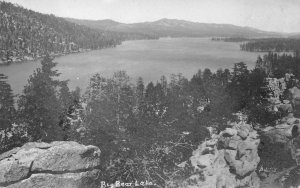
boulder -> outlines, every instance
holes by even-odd
[[[240,129],[239,131],[238,129],[238,134],[242,139],[246,139],[249,134],[249,130],[245,129]]]
[[[236,150],[240,141],[239,139],[230,139],[228,142],[228,146],[225,148],[229,149],[233,149]]]
[[[292,87],[294,88],[290,88],[289,91],[291,98],[291,102],[294,108],[294,114],[296,117],[300,117],[300,88],[296,87]]]
[[[250,132],[251,128],[252,127],[247,124],[243,124],[239,126],[238,129],[237,133],[242,139],[246,139],[248,136]]]
[[[73,142],[61,142],[43,143],[31,142],[33,143],[28,143],[21,147],[7,152],[0,156],[0,187],[4,186],[12,188],[17,187],[58,187],[90,187],[96,179],[97,175],[99,172],[98,168],[100,164],[100,149],[94,146],[86,146]]]
[[[300,135],[300,119],[292,117],[288,117],[290,118],[286,118],[281,122],[285,122],[272,127],[268,127],[264,129],[261,133],[261,136],[268,140],[269,143],[274,144],[286,144],[293,138],[299,135]]]
[[[232,128],[227,128],[222,132],[222,136],[226,137],[230,137],[236,135],[237,134],[237,130]]]
[[[300,98],[298,98],[294,100],[294,104],[295,112],[294,111],[295,117],[296,117],[300,118]]]
[[[2,184],[8,184],[12,182],[16,182],[23,179],[27,178],[30,172],[30,167],[31,163],[23,164],[25,163],[20,163],[20,162],[16,160],[12,160],[8,158],[0,161],[0,187],[1,185]]]
[[[247,152],[252,151],[258,150],[257,149],[260,142],[260,140],[245,140],[247,141],[243,141],[239,143],[237,150],[238,158],[241,158],[242,156],[247,154]]]
[[[279,108],[277,109],[283,113],[289,113],[293,112],[293,109],[292,104],[288,103],[283,103],[285,104],[281,104],[277,107]]]
[[[30,176],[30,178],[25,179],[22,181],[20,181],[6,187],[7,188],[61,188],[87,188],[98,187],[97,183],[98,170],[94,170],[90,171],[75,173],[53,174],[48,173],[34,174]]]

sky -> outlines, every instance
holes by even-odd
[[[16,3],[26,8],[43,13],[52,14],[62,17],[68,17],[82,19],[90,19],[94,20],[109,19],[125,23],[132,23],[158,20],[164,18],[175,19],[179,19],[197,22],[208,23],[221,23],[232,24],[242,26],[248,26],[268,31],[285,32],[300,32],[300,0],[4,0],[9,2]]]

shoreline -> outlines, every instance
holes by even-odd
[[[21,64],[25,63],[32,62],[40,60],[44,57],[46,56],[44,55],[41,56],[36,58],[17,61],[13,61],[9,63],[0,63],[0,67],[3,66],[9,66],[13,64]],[[59,57],[75,54],[83,53],[93,51],[92,49],[86,49],[82,51],[76,51],[64,54],[63,53],[61,54],[50,54],[51,57]],[[94,49],[97,50],[101,50],[99,49]],[[105,48],[100,48],[103,49]]]
[[[115,47],[123,44],[123,42],[133,41],[142,40],[158,40],[162,38],[157,38],[159,39],[144,39],[126,40],[122,41],[121,43],[113,46],[101,48],[93,49],[85,49],[81,48],[81,50],[75,51],[68,53],[63,54],[65,53],[56,54],[52,55],[50,54],[51,57],[60,57],[75,54],[83,53],[93,51],[105,49],[111,48],[115,48]],[[2,63],[4,62],[0,60],[0,67],[3,66],[10,66],[12,64],[20,64],[24,63],[37,61],[45,57],[45,55],[41,55],[41,57],[34,58],[29,60],[24,60],[12,61],[8,63]]]

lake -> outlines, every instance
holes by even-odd
[[[115,48],[104,49],[58,57],[55,60],[58,64],[57,68],[61,74],[60,79],[70,79],[69,86],[72,90],[77,86],[83,89],[86,89],[90,77],[96,73],[100,73],[104,76],[111,76],[115,71],[124,70],[131,76],[133,83],[140,76],[147,82],[152,81],[156,82],[163,75],[168,76],[173,73],[182,73],[185,77],[190,78],[200,69],[210,68],[213,72],[220,68],[232,68],[234,63],[244,61],[249,68],[253,68],[256,60],[259,53],[247,52],[239,50],[239,43],[221,42],[214,42],[207,38],[163,38],[158,40],[147,40],[127,41]],[[12,88],[15,94],[21,93],[25,84],[26,86],[27,80],[36,68],[40,67],[40,61],[33,61],[24,63],[14,64],[7,66],[0,66],[0,72],[8,76]]]

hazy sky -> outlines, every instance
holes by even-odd
[[[264,30],[286,32],[300,32],[300,0],[4,0],[19,4],[26,8],[45,13],[51,13],[58,16],[65,17],[70,17],[84,19],[111,19],[122,22],[128,23],[159,20],[157,19],[166,18],[182,19],[192,21],[210,23],[226,23],[244,26],[249,26]]]

